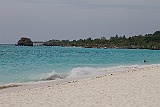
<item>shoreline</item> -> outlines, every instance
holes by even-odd
[[[131,49],[136,50],[156,50],[154,51],[160,50],[160,49],[156,49],[152,48],[154,49],[146,48],[137,48],[131,47],[133,48],[119,47],[92,47],[78,46],[54,46],[50,45],[48,46],[44,45],[40,45],[36,46],[38,45],[30,46],[19,46],[15,44],[0,44],[0,46],[1,46],[5,45],[3,46],[8,45],[19,47],[62,47],[71,48],[69,47],[74,48],[84,48],[97,49],[126,49],[133,50]]]
[[[45,84],[45,86],[41,84],[43,86],[34,87],[37,86],[33,84],[29,86],[35,86],[30,88],[27,86],[21,86],[27,89],[16,90],[20,88],[21,87],[7,88],[10,89],[17,89],[15,90],[10,92],[5,93],[5,92],[0,94],[0,105],[4,106],[5,107],[17,107],[21,106],[25,107],[32,106],[40,106],[51,107],[49,106],[55,107],[59,106],[76,107],[88,107],[92,106],[97,107],[105,107],[103,106],[116,107],[114,106],[122,107],[126,106],[133,107],[137,106],[140,107],[144,107],[148,106],[149,107],[153,106],[154,107],[159,107],[160,105],[160,101],[159,103],[160,97],[160,73],[159,68],[160,70],[160,65],[150,67],[150,66],[140,69],[136,69],[124,72],[119,72],[101,75],[99,75],[92,77],[77,79],[79,80],[73,79],[66,82],[54,84],[50,80],[50,84]]]
[[[18,90],[19,91],[24,90],[37,88],[51,85],[55,85],[59,84],[68,83],[72,81],[84,80],[82,79],[84,79],[97,77],[107,75],[117,74],[127,72],[132,72],[137,70],[146,69],[151,67],[155,67],[159,66],[160,68],[160,64],[151,64],[147,65],[140,65],[136,66],[138,65],[121,66],[117,66],[115,67],[117,70],[120,69],[119,71],[117,71],[114,69],[111,68],[115,68],[113,67],[108,67],[110,68],[106,70],[110,70],[108,72],[98,73],[100,74],[96,73],[98,74],[93,74],[77,77],[69,77],[69,78],[67,77],[63,79],[53,80],[43,80],[35,82],[18,83],[12,83],[1,85],[0,86],[0,94],[14,92]],[[123,68],[130,68],[128,69],[121,69]]]

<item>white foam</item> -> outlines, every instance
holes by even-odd
[[[86,67],[76,67],[78,68],[73,68],[69,73],[70,76],[68,77],[80,77],[88,75],[93,75],[100,74],[104,71],[100,68],[96,68]]]
[[[100,68],[84,67],[80,67],[74,68],[69,72],[69,76],[67,77],[81,77],[91,75],[104,74],[109,73],[120,72],[133,71],[139,69],[149,68],[151,67],[160,66],[159,64],[154,64],[150,65],[129,65],[125,66],[127,65],[122,66],[124,65],[112,67]]]
[[[69,75],[66,73],[58,73],[53,70],[52,73],[43,74],[44,76],[39,80],[54,80],[63,79],[67,77]],[[41,76],[42,76],[42,75],[41,74]]]
[[[134,71],[134,70],[143,69],[147,67],[148,68],[158,66],[160,66],[159,64],[153,64],[149,65],[125,65],[110,67],[95,68],[93,67],[78,67],[74,68],[68,72],[64,73],[59,73],[53,70],[51,73],[40,74],[40,75],[35,76],[35,78],[30,79],[34,81],[32,82],[39,81],[52,80],[56,80],[68,78],[75,78],[79,77],[92,76],[102,74],[112,73],[119,72]]]
[[[42,83],[46,81],[44,80],[56,80],[56,81],[60,79],[71,78],[75,78],[88,76],[92,76],[102,74],[112,73],[117,72],[121,72],[132,71],[140,69],[153,68],[159,66],[160,66],[160,64],[153,64],[149,65],[128,65],[122,66],[124,65],[112,67],[97,68],[89,67],[80,67],[74,68],[70,71],[67,73],[58,73],[53,70],[51,73],[42,74],[36,77],[37,78],[38,78],[40,79],[36,79],[36,81],[33,81],[22,83],[16,83],[4,84],[7,85],[14,84],[18,85],[33,84]],[[35,80],[35,78],[33,79],[34,80]],[[1,86],[3,86],[2,84]]]

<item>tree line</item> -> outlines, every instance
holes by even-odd
[[[157,31],[152,34],[140,35],[139,35],[128,37],[128,38],[124,36],[120,36],[116,35],[117,36],[110,37],[110,39],[107,39],[104,37],[93,39],[90,37],[86,39],[72,40],[73,41],[65,40],[55,40],[53,39],[45,42],[44,45],[47,46],[73,46],[77,47],[94,48],[118,48],[135,49],[146,49],[159,50],[160,48],[160,31]]]

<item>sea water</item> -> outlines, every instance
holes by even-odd
[[[94,75],[103,73],[116,72],[124,71],[130,69],[132,69],[138,67],[142,67],[150,65],[150,66],[154,64],[155,65],[160,63],[160,52],[159,50],[133,49],[101,49],[91,48],[69,47],[63,47],[39,46],[27,47],[23,46],[5,45],[0,45],[0,85],[8,84],[13,83],[19,83],[34,82],[48,80],[54,80],[68,78],[72,77],[76,78],[77,77],[81,77],[89,75]],[[144,61],[145,60],[148,62],[144,63]]]

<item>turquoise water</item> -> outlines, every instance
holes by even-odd
[[[156,50],[147,50],[133,49],[135,50],[129,49],[104,49],[88,48],[66,47],[48,47],[42,46],[28,47],[22,47],[11,45],[0,45],[0,85],[12,83],[17,83],[32,82],[49,79],[53,79],[71,77],[86,76],[84,75],[96,74],[104,72],[114,71],[122,71],[126,66],[130,67],[134,65],[138,66],[154,64],[159,64],[160,62],[160,51]],[[144,63],[143,60],[147,60],[147,63]]]

